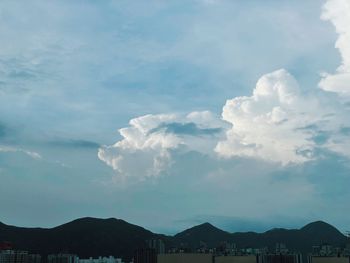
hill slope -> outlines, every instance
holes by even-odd
[[[81,218],[60,226],[51,229],[33,228],[22,228],[0,224],[0,239],[12,242],[16,249],[26,249],[34,253],[39,253],[45,255],[52,253],[65,252],[76,253],[82,258],[113,255],[118,256],[122,256],[130,259],[135,248],[145,246],[145,240],[160,236],[141,227],[124,222],[126,221],[111,218],[109,219]]]
[[[39,228],[26,228],[11,226],[0,223],[0,241],[9,241],[13,243],[16,249],[21,249],[28,250],[33,253],[39,253],[44,256],[50,253],[68,252],[77,254],[82,258],[112,255],[122,257],[127,260],[131,258],[135,249],[139,247],[144,247],[146,239],[159,238],[164,240],[167,247],[172,246],[183,246],[194,249],[200,246],[201,242],[205,242],[210,247],[216,247],[222,242],[236,243],[238,248],[251,247],[255,248],[268,247],[273,250],[276,243],[285,243],[288,248],[305,253],[310,251],[313,245],[318,245],[323,243],[327,243],[338,246],[344,245],[346,241],[346,237],[335,228],[327,223],[319,221],[311,223],[300,229],[289,230],[283,229],[274,229],[261,233],[250,232],[242,233],[229,233],[217,228],[209,223],[205,223],[191,228],[179,233],[172,237],[156,234],[143,228],[118,219],[111,218],[109,219],[81,218],[54,228],[49,229]]]
[[[198,246],[200,242],[204,242],[210,247],[214,247],[218,245],[222,241],[232,240],[231,234],[222,230],[217,228],[209,223],[203,223],[205,224],[198,225],[179,233],[175,235],[173,239],[175,243],[179,246],[182,244],[194,248]]]
[[[220,242],[224,241],[236,244],[238,248],[244,248],[248,247],[257,248],[267,247],[273,251],[275,247],[276,243],[284,243],[288,248],[305,253],[311,250],[312,246],[327,243],[337,246],[343,246],[346,241],[346,237],[334,227],[324,222],[318,221],[309,224],[300,229],[294,229],[290,230],[284,229],[274,229],[261,233],[250,232],[240,233],[234,233],[230,234],[217,228],[208,224],[200,225],[186,230],[174,236],[175,242],[178,244],[187,244],[194,248],[199,246],[200,241],[204,241],[210,246],[214,246],[220,244]]]

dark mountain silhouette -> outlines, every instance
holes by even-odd
[[[276,243],[284,243],[290,249],[305,253],[311,251],[313,245],[319,245],[323,243],[327,243],[337,246],[343,246],[346,242],[346,237],[335,228],[327,223],[319,221],[311,223],[300,229],[274,229],[261,233],[250,232],[240,233],[229,233],[217,228],[209,223],[205,223],[191,228],[179,233],[172,237],[153,233],[139,226],[131,224],[122,220],[112,218],[108,219],[82,218],[50,229],[40,228],[27,228],[11,226],[0,223],[0,241],[11,241],[16,249],[24,249],[34,253],[39,253],[44,256],[50,253],[68,252],[77,254],[82,258],[113,255],[129,260],[132,256],[135,249],[139,247],[145,247],[145,241],[154,238],[163,239],[167,247],[175,246],[193,249],[197,248],[205,242],[208,247],[215,247],[219,245],[223,242],[235,243],[239,249],[248,247],[257,248],[267,247],[273,250]]]
[[[213,247],[217,246],[219,242],[229,240],[231,239],[231,234],[222,230],[217,228],[209,223],[205,223],[191,228],[179,233],[174,236],[173,241],[179,246],[188,246],[192,248],[199,246],[200,242],[205,242],[209,247]]]
[[[118,256],[122,256],[127,259],[131,258],[135,248],[145,246],[145,241],[152,238],[162,238],[162,236],[153,233],[143,228],[126,222],[122,220],[112,218],[108,219],[85,218],[81,218],[54,228],[49,229],[35,228],[24,228],[4,225],[0,224],[0,240],[8,241],[12,242],[16,249],[26,249],[33,253],[39,253],[45,255],[52,253],[66,252],[78,254],[82,258],[113,255]]]
[[[215,227],[207,223],[188,229],[174,236],[174,240],[177,245],[186,244],[193,248],[200,246],[200,241],[207,243],[211,247],[226,241],[226,242],[235,243],[238,248],[245,248],[249,247],[254,248],[260,248],[267,247],[271,250],[274,251],[276,243],[284,243],[289,248],[296,251],[304,253],[311,251],[312,246],[327,243],[336,246],[343,246],[346,242],[346,237],[334,227],[322,221],[318,221],[309,224],[300,229],[294,229],[290,230],[279,228],[272,229],[263,233],[247,232],[241,233],[239,232],[230,234]]]

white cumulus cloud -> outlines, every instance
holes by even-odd
[[[350,2],[347,0],[328,0],[324,6],[321,18],[325,20],[330,21],[334,26],[338,35],[338,38],[335,45],[339,51],[342,59],[342,63],[337,69],[336,74],[331,74],[325,73],[322,79],[319,84],[322,89],[348,95],[350,94]]]
[[[312,159],[314,155],[313,153],[316,143],[310,139],[312,135],[305,127],[316,124],[324,120],[322,117],[325,113],[319,104],[318,100],[305,97],[300,91],[299,86],[294,77],[286,71],[282,69],[262,76],[257,83],[252,96],[248,97],[237,97],[227,101],[223,109],[222,118],[226,121],[232,124],[232,128],[227,131],[225,140],[219,142],[215,150],[218,154],[226,157],[241,156],[256,157],[285,164],[292,162],[297,163]]]
[[[130,126],[119,130],[120,135],[124,138],[111,146],[104,146],[99,149],[98,157],[117,172],[121,177],[135,177],[143,179],[149,177],[155,177],[168,168],[172,163],[171,155],[173,150],[183,150],[188,151],[193,150],[206,153],[210,153],[217,140],[217,137],[222,135],[222,128],[225,124],[207,110],[203,112],[193,112],[185,116],[177,114],[169,114],[147,115],[132,119],[129,123]]]
[[[336,94],[328,92],[331,91],[340,94],[350,93],[350,2],[346,0],[328,0],[324,6],[322,15],[322,19],[331,21],[334,25],[339,36],[336,45],[341,54],[342,64],[333,75],[329,74],[324,75],[319,83],[320,87],[307,92],[302,90],[297,81],[290,73],[282,69],[264,75],[259,79],[251,96],[242,96],[227,100],[223,108],[221,120],[208,111],[200,112],[193,112],[185,116],[176,114],[163,114],[142,116],[131,120],[128,127],[119,130],[122,139],[113,145],[101,147],[98,154],[99,158],[123,176],[143,178],[158,176],[172,164],[173,160],[172,155],[174,151],[195,151],[215,157],[233,158],[240,157],[246,157],[284,164],[300,164],[318,158],[325,152],[331,152],[345,156],[350,158],[350,109],[349,104],[345,102]]]

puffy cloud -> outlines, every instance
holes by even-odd
[[[110,166],[121,176],[143,178],[157,176],[169,168],[173,161],[172,156],[174,152],[189,151],[195,151],[209,155],[215,158],[215,152],[220,156],[228,158],[239,157],[247,157],[280,163],[284,165],[292,163],[298,164],[315,159],[325,150],[350,157],[348,128],[343,125],[348,122],[349,110],[346,105],[339,103],[338,96],[331,96],[324,91],[307,94],[303,93],[294,77],[285,70],[281,69],[265,75],[259,79],[253,92],[252,96],[237,97],[227,101],[223,108],[222,121],[209,112],[193,112],[185,116],[174,114],[147,115],[130,120],[130,127],[120,129],[120,135],[124,138],[113,145],[101,147],[98,154],[99,158]],[[225,125],[224,121],[232,125]]]
[[[237,97],[227,101],[223,108],[222,119],[232,124],[232,128],[226,132],[226,139],[219,142],[215,150],[221,156],[228,157],[243,156],[257,158],[280,163],[284,165],[291,163],[301,163],[317,158],[320,149],[327,150],[350,157],[349,146],[350,140],[343,125],[349,121],[349,109],[339,101],[337,97],[326,94],[314,92],[310,94],[303,94],[293,76],[283,69],[261,76],[251,97]]]
[[[118,175],[125,177],[136,177],[141,178],[157,176],[172,164],[172,153],[177,150],[180,151],[189,151],[193,150],[206,153],[210,153],[215,145],[218,137],[222,135],[222,128],[226,125],[207,110],[203,112],[193,112],[185,116],[174,114],[169,114],[147,115],[132,119],[129,123],[129,127],[118,130],[123,139],[111,146],[104,146],[99,149],[98,156],[100,159],[117,171]]]
[[[282,69],[265,75],[259,79],[251,97],[237,97],[227,101],[223,109],[222,118],[226,121],[232,124],[232,128],[227,131],[225,140],[219,142],[215,150],[221,155],[226,157],[239,156],[259,157],[267,160],[281,162],[284,164],[291,162],[299,163],[313,158],[313,150],[315,143],[311,141],[309,132],[301,128],[319,121],[321,116],[320,106],[316,100],[310,100],[301,95],[298,84],[294,78],[286,71]],[[312,110],[309,110],[311,105],[313,105]]]
[[[329,74],[325,73],[322,79],[319,84],[322,89],[329,91],[337,92],[343,94],[350,94],[350,2],[346,0],[330,0],[326,2],[323,8],[323,12],[321,18],[325,20],[329,20],[335,27],[338,37],[335,46],[339,51],[342,59],[342,64],[338,68],[335,74]]]
[[[279,162],[283,164],[294,163],[301,163],[315,158],[319,149],[328,150],[349,157],[350,153],[349,148],[350,140],[344,124],[349,122],[349,107],[335,96],[315,90],[310,94],[302,94],[295,79],[283,69],[260,77],[252,96],[248,97],[238,97],[227,101],[222,114],[223,119],[232,124],[232,128],[228,130],[226,140],[219,142],[215,150],[222,156],[226,157],[239,156],[258,157],[266,160]],[[336,46],[340,52],[342,61],[335,74],[324,74],[319,84],[322,90],[335,92],[339,94],[350,94],[350,3],[346,0],[328,0],[324,6],[321,18],[332,22],[338,35]]]
[[[337,70],[336,74],[324,76],[319,85],[321,89],[316,88],[305,93],[292,75],[283,69],[264,75],[259,79],[251,96],[236,97],[227,101],[223,108],[222,121],[208,112],[193,112],[186,116],[171,114],[148,115],[132,119],[129,127],[121,129],[120,133],[123,139],[111,146],[100,147],[99,158],[115,169],[121,175],[129,176],[148,177],[157,176],[171,165],[173,152],[184,149],[196,151],[214,156],[215,152],[218,156],[227,158],[246,157],[284,164],[299,164],[319,158],[324,152],[331,152],[345,156],[350,158],[350,143],[349,128],[344,124],[349,122],[350,110],[349,105],[339,100],[339,96],[327,92],[332,91],[346,94],[349,90],[350,77],[350,28],[350,4],[344,0],[330,0],[324,6],[322,18],[330,21],[334,24],[339,35],[336,45],[342,55],[343,63]]]

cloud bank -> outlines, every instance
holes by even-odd
[[[193,112],[183,117],[176,114],[145,115],[131,120],[130,126],[119,130],[122,139],[113,145],[101,147],[98,154],[100,159],[117,171],[118,175],[141,178],[158,176],[169,168],[173,162],[172,151],[194,151],[212,156],[212,158],[230,158],[245,157],[277,163],[283,166],[291,164],[300,164],[322,157],[322,152],[331,152],[350,157],[350,143],[348,126],[350,113],[348,103],[339,97],[345,94],[350,94],[350,26],[350,4],[345,0],[330,0],[324,6],[321,18],[332,22],[338,35],[336,46],[341,55],[342,63],[335,74],[324,74],[321,79],[319,87],[307,92],[300,87],[297,81],[290,73],[283,69],[278,70],[264,75],[259,79],[251,96],[241,96],[229,99],[223,107],[221,119],[216,119],[214,114],[208,111],[202,112]]]
[[[124,138],[113,145],[101,147],[98,153],[99,158],[114,169],[120,176],[127,177],[137,177],[141,178],[156,177],[166,170],[172,164],[172,152],[177,151],[196,151],[210,154],[216,142],[218,137],[222,136],[222,131],[225,124],[211,113],[207,111],[201,112],[193,112],[185,116],[178,114],[169,114],[147,115],[132,119],[129,123],[130,127],[119,129],[119,133]]]
[[[294,77],[285,70],[280,70],[261,76],[251,97],[237,97],[227,101],[223,109],[222,118],[233,125],[226,133],[226,140],[219,142],[215,150],[220,155],[227,157],[244,156],[264,159],[268,161],[277,162],[283,165],[301,163],[319,158],[322,151],[330,151],[350,157],[350,152],[348,151],[349,139],[346,133],[347,129],[346,123],[349,123],[349,110],[346,103],[342,103],[337,96],[316,90],[310,93],[303,93]]]

